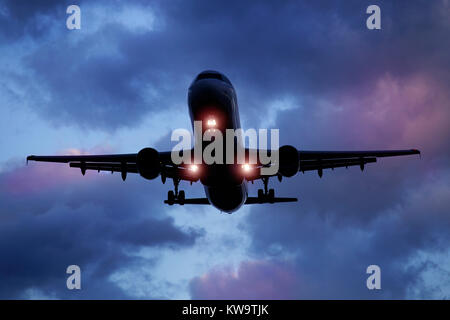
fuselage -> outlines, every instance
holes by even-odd
[[[241,128],[236,94],[234,88],[229,80],[221,73],[214,71],[204,71],[197,76],[189,88],[188,97],[188,102],[190,117],[193,128],[195,121],[202,121],[203,132],[206,130],[220,130],[224,139],[224,147],[226,144],[226,129],[237,129]],[[201,182],[204,186],[206,196],[211,204],[220,210],[229,213],[238,210],[245,202],[247,198],[247,184],[241,173],[240,167],[237,163],[231,164],[225,164],[225,160],[223,164],[218,164],[202,165],[202,175]],[[202,150],[208,144],[202,142]]]

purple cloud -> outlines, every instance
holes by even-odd
[[[295,270],[288,263],[284,263],[271,261],[259,261],[254,260],[242,262],[235,272],[232,267],[218,267],[199,277],[193,279],[190,283],[190,288],[192,299],[291,299],[295,298],[295,293],[298,289],[299,283]]]

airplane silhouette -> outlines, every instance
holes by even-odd
[[[185,163],[175,164],[172,160],[172,151],[160,152],[152,148],[144,148],[137,153],[127,154],[90,155],[41,156],[29,155],[26,160],[50,162],[69,163],[70,167],[80,168],[83,175],[89,170],[120,172],[123,180],[127,178],[127,173],[139,173],[143,178],[151,180],[160,176],[163,183],[169,178],[173,179],[174,189],[168,192],[168,198],[164,202],[170,205],[177,204],[210,204],[222,211],[231,213],[237,210],[244,204],[252,204],[290,202],[298,201],[296,198],[275,197],[274,189],[268,189],[269,178],[275,176],[281,181],[283,177],[292,177],[295,173],[315,170],[321,178],[324,169],[353,166],[359,166],[363,171],[365,164],[376,162],[378,157],[383,157],[421,154],[418,149],[400,150],[358,151],[312,151],[298,150],[292,146],[286,145],[278,149],[279,158],[278,169],[276,173],[269,175],[260,174],[263,166],[259,159],[256,166],[236,164],[204,163],[198,165]],[[227,129],[241,129],[236,94],[234,88],[228,78],[220,72],[207,70],[199,73],[190,86],[188,94],[188,102],[191,121],[193,126],[195,121],[200,121],[204,124],[205,130],[212,129],[223,132]],[[183,180],[191,183],[199,181],[203,184],[206,198],[186,198],[184,190],[178,190],[179,182]],[[257,197],[248,197],[247,181],[262,180],[264,189],[258,189]],[[245,159],[249,159],[251,153],[260,151],[245,148]],[[208,144],[203,144],[203,149]]]

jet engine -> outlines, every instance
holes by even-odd
[[[298,151],[295,147],[288,145],[284,145],[279,148],[279,172],[282,176],[287,177],[291,177],[298,173],[299,167],[299,156]]]
[[[136,165],[137,163],[137,168],[139,173],[143,178],[151,180],[157,178],[159,175],[161,170],[160,165],[159,153],[155,149],[151,148],[145,148],[140,150],[137,156]]]

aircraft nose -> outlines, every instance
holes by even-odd
[[[201,80],[196,82],[189,88],[188,101],[190,112],[191,121],[202,121],[204,130],[208,128],[221,130],[234,127],[234,118],[230,115],[233,115],[235,110],[234,101],[230,92],[230,89],[226,87],[222,81],[209,79],[205,80]]]
[[[195,83],[190,87],[189,91],[188,102],[195,114],[196,110],[204,108],[206,106],[213,106],[221,110],[225,113],[231,112],[230,108],[232,105],[232,99],[229,93],[228,89],[221,81],[215,80],[202,80]]]

